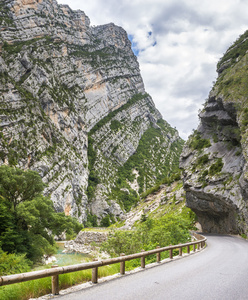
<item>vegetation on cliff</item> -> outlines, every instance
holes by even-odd
[[[124,110],[122,106],[118,111],[113,112],[103,119],[90,131],[88,148],[89,166],[88,196],[90,200],[95,197],[95,193],[98,184],[104,184],[110,187],[107,194],[107,201],[116,200],[125,211],[129,211],[139,200],[140,195],[179,171],[179,157],[184,143],[182,139],[177,136],[177,131],[170,126],[167,122],[162,119],[155,121],[149,121],[148,127],[143,133],[138,142],[130,138],[130,132],[138,131],[137,128],[142,125],[141,120],[137,119],[123,134],[123,131],[127,128],[126,119],[122,120],[117,114]],[[115,140],[117,135],[121,135],[126,139],[128,144],[124,147],[130,147],[130,143],[137,144],[136,149],[133,147],[131,155],[125,159],[121,157],[123,149],[120,144],[116,143]],[[135,104],[139,104],[139,101],[146,100],[147,95],[135,95],[125,106]],[[106,147],[105,138],[112,138],[111,143],[106,151]],[[116,115],[119,119],[113,119]],[[100,142],[98,137],[102,136]],[[155,108],[151,107],[151,110]]]
[[[138,61],[131,48],[131,43],[124,29],[113,24],[91,27],[88,17],[82,11],[73,11],[67,6],[61,6],[55,1],[44,0],[30,6],[29,1],[20,1],[12,0],[7,3],[1,3],[0,22],[2,29],[0,37],[0,163],[25,169],[37,170],[46,184],[46,193],[50,195],[56,211],[64,211],[77,218],[82,223],[87,223],[87,216],[97,215],[98,223],[108,215],[116,221],[138,201],[140,193],[150,188],[164,177],[176,171],[183,142],[176,131],[164,120],[154,104],[151,97],[146,93],[140,73]],[[133,172],[139,172],[135,180]],[[135,189],[133,180],[139,184]]]
[[[181,167],[184,168],[184,186],[186,191],[187,205],[194,210],[198,217],[204,231],[224,233],[238,233],[247,235],[248,231],[248,212],[246,202],[248,190],[248,178],[247,165],[248,157],[247,153],[248,123],[248,91],[247,87],[248,75],[248,44],[247,40],[248,34],[246,30],[229,48],[220,60],[217,66],[217,70],[219,75],[199,115],[200,119],[200,123],[197,130],[189,138],[186,144],[181,157]]]

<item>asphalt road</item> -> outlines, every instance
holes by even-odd
[[[95,285],[93,287],[67,295],[57,297],[61,300],[93,300],[152,300],[169,299],[200,300],[204,299],[213,300],[227,300],[248,299],[248,242],[236,237],[228,236],[206,235],[208,239],[206,249],[193,255],[168,263],[133,274],[124,276],[113,280]]]

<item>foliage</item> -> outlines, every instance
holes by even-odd
[[[208,154],[204,154],[204,155],[199,157],[196,162],[197,167],[198,166],[201,166],[207,163],[209,160]]]
[[[103,217],[100,222],[100,226],[103,227],[109,227],[111,225],[110,216],[108,215],[104,217]]]
[[[220,172],[221,172],[223,165],[224,165],[222,161],[222,158],[218,158],[216,162],[210,166],[208,174],[211,176],[212,176]]]
[[[132,190],[128,191],[121,190],[121,185],[117,186],[117,187],[112,189],[112,193],[110,196],[110,197],[118,200],[123,206],[126,211],[129,211],[133,205],[137,204],[139,200],[139,197],[136,191]]]
[[[29,170],[25,171],[7,166],[0,166],[0,245],[3,251],[9,253],[21,253],[26,254],[27,258],[34,262],[39,261],[43,254],[53,254],[56,250],[55,243],[53,238],[53,234],[60,235],[63,231],[72,236],[81,230],[82,226],[77,220],[62,213],[56,213],[51,200],[41,194],[43,190],[44,186],[41,179],[37,173]]]
[[[45,186],[40,177],[38,173],[30,170],[24,173],[21,169],[15,168],[11,168],[3,164],[0,168],[0,195],[8,201],[12,203],[14,210],[18,204],[24,201],[30,201],[42,192]]]
[[[187,242],[190,238],[189,232],[190,222],[189,218],[186,217],[169,214],[161,218],[156,220],[148,218],[144,221],[138,225],[136,229],[128,231],[117,230],[110,233],[107,241],[102,244],[102,249],[106,251],[113,256],[118,256],[122,253],[125,253],[126,255],[134,253],[139,252],[143,249],[146,250],[150,250],[155,248],[159,245],[161,247],[166,246],[170,244],[175,244]]]
[[[74,239],[76,236],[78,232],[82,230],[83,226],[81,223],[79,223],[77,219],[70,216],[66,216],[63,211],[59,213],[53,213],[52,229],[53,233],[54,234],[58,236],[62,233],[65,232],[66,234],[66,239],[69,240]]]
[[[246,127],[248,124],[248,108],[246,108],[243,110],[242,121],[242,125]]]
[[[189,141],[189,147],[194,150],[200,150],[204,148],[210,147],[211,145],[210,141],[209,139],[205,139],[201,138],[200,131],[199,133],[196,129],[193,134],[193,135],[190,136]]]
[[[110,126],[111,130],[116,131],[118,131],[122,126],[121,122],[117,120],[112,120]]]
[[[156,178],[154,178],[154,171],[151,170],[150,165],[154,158],[154,153],[162,153],[161,148],[161,144],[164,139],[164,132],[159,128],[150,127],[143,135],[140,140],[136,151],[125,163],[122,167],[120,167],[117,173],[116,188],[112,192],[111,196],[123,204],[125,210],[129,211],[133,205],[137,203],[139,199],[138,195],[135,191],[131,190],[129,185],[127,184],[127,180],[131,182],[134,180],[133,170],[135,169],[139,175],[137,179],[139,186],[139,193],[144,197],[145,195],[158,190],[160,185],[170,181],[170,177],[174,174],[178,174],[179,168],[179,155],[182,149],[183,145],[180,140],[171,145],[170,153],[173,153],[173,147],[177,147],[177,156],[171,157],[166,153],[166,160],[161,164],[162,157],[156,154],[155,163],[159,169],[156,173]],[[129,189],[129,193],[122,191],[123,188]],[[151,152],[151,144],[153,148]],[[152,181],[148,180],[152,177]],[[145,188],[148,192],[144,192]],[[155,180],[155,183],[150,183]],[[160,127],[162,123],[160,120]],[[172,164],[169,163],[171,159]],[[165,149],[167,153],[168,149]]]
[[[246,53],[248,49],[248,38],[247,40],[248,35],[248,31],[247,31],[239,37],[234,43],[233,45],[229,47],[229,48],[218,63],[217,66],[218,69],[223,63],[229,61],[230,59],[231,64],[235,62],[237,58],[243,57]]]
[[[87,220],[84,225],[86,226],[84,227],[96,227],[98,226],[97,217],[96,215],[92,215],[91,213],[87,212]]]
[[[30,269],[31,262],[25,258],[25,254],[14,254],[16,253],[9,254],[6,252],[4,252],[0,247],[0,276],[8,275],[17,273],[28,272]]]

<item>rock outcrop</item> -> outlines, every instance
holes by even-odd
[[[137,60],[131,49],[131,44],[124,29],[113,24],[91,27],[89,18],[81,10],[73,11],[66,5],[60,5],[54,0],[9,0],[0,2],[0,163],[38,171],[47,186],[45,193],[51,196],[56,210],[77,217],[82,223],[95,214],[98,219],[108,216],[112,219],[122,218],[124,213],[137,201],[138,194],[175,170],[183,144],[176,130],[172,128],[162,118],[151,98],[145,91]],[[135,190],[131,187],[137,183]]]
[[[68,241],[65,242],[64,247],[65,248],[63,252],[66,253],[74,253],[72,252],[81,253],[90,253],[92,252],[94,247],[96,246],[100,246],[102,242],[106,241],[108,236],[108,233],[103,231],[104,232],[98,231],[81,231],[74,240]]]
[[[190,136],[185,146],[181,156],[180,166],[184,169],[184,187],[186,191],[186,203],[197,215],[204,231],[206,232],[229,233],[238,233],[247,235],[248,231],[248,218],[247,203],[248,182],[247,161],[248,157],[247,152],[248,148],[247,139],[248,130],[247,87],[248,45],[247,38],[248,34],[246,31],[228,50],[218,65],[218,70],[219,76],[200,114],[200,123],[197,130]]]

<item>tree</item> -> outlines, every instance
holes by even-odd
[[[8,253],[26,253],[28,259],[35,261],[40,260],[43,254],[53,254],[56,250],[53,234],[60,235],[63,231],[72,236],[79,232],[83,226],[74,218],[67,216],[63,213],[56,213],[53,206],[51,199],[42,195],[43,190],[45,186],[37,172],[28,170],[24,171],[20,169],[7,166],[0,166],[0,246],[2,250]]]
[[[13,204],[13,207],[15,210],[18,204],[24,201],[29,201],[33,199],[37,196],[41,194],[44,189],[46,185],[43,183],[41,178],[37,172],[29,170],[25,171],[18,168],[14,168],[4,165],[0,166],[0,196],[8,201]]]

